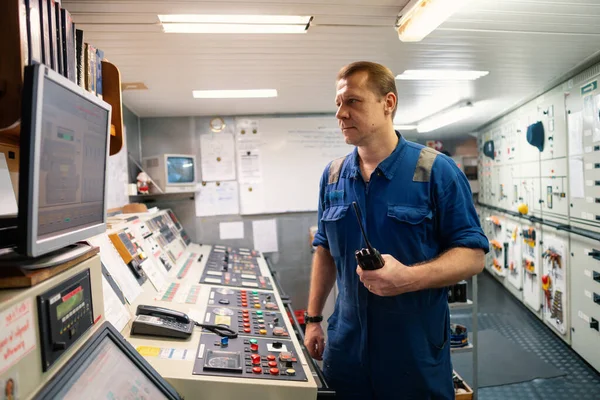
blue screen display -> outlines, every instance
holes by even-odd
[[[194,159],[190,157],[167,157],[167,166],[168,182],[169,184],[186,183],[195,183],[195,170]]]

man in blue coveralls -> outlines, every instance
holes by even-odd
[[[384,66],[368,62],[356,62],[345,67],[338,73],[336,89],[337,117],[346,142],[355,146],[354,151],[345,157],[333,161],[326,167],[321,179],[318,212],[318,230],[313,243],[317,248],[313,261],[306,330],[305,343],[312,357],[324,361],[324,375],[340,399],[417,399],[454,399],[449,339],[449,310],[447,300],[447,287],[482,271],[488,243],[477,218],[468,181],[451,159],[431,149],[404,139],[392,126],[397,104],[397,90],[392,72]],[[365,247],[351,203],[355,201],[359,205],[367,235],[372,245],[381,252],[385,265],[380,270],[366,271],[357,266],[355,251]],[[338,291],[335,310],[329,321],[327,346],[320,323],[322,310],[337,277]]]

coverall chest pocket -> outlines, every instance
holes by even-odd
[[[433,212],[430,208],[426,206],[388,205],[387,215],[388,219],[388,231],[393,242],[393,249],[401,250],[403,254],[410,257],[406,261],[411,263],[423,261],[423,257],[427,255],[426,249],[433,238]]]
[[[338,257],[342,256],[342,253],[348,244],[347,239],[348,224],[346,218],[349,206],[347,205],[339,205],[335,206],[330,206],[324,210],[321,219],[324,224],[328,242],[329,242],[330,252],[333,257]]]

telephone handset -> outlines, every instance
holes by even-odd
[[[188,338],[192,333],[195,325],[205,329],[223,337],[233,338],[237,338],[237,332],[225,326],[206,324],[201,324],[190,319],[185,313],[165,308],[147,305],[138,305],[136,312],[136,316],[131,328],[131,334],[158,336],[178,338]]]
[[[186,314],[174,310],[146,305],[138,305],[136,312],[136,317],[133,321],[130,334],[135,335],[145,335],[166,337],[173,338],[181,338],[185,339],[191,336],[194,326],[194,321],[190,320]]]

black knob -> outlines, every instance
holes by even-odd
[[[285,362],[285,367],[289,368],[293,367],[293,362],[292,360],[288,360],[286,361]]]
[[[276,341],[272,343],[273,348],[280,349],[278,348],[282,348],[282,342]]]
[[[271,295],[267,295],[266,298],[267,301],[270,301],[271,299]]]
[[[276,316],[273,320],[274,325],[277,326],[279,322],[279,318],[277,317]]]
[[[592,317],[591,319],[590,317],[590,328],[596,330],[596,331],[600,331],[599,321],[597,320]]]
[[[600,295],[596,293],[594,293],[593,296],[593,300],[596,304],[600,305]]]
[[[593,280],[597,282],[600,282],[600,273],[595,271],[593,271]]]
[[[54,342],[53,345],[53,351],[57,351],[64,350],[68,347],[67,346],[65,342]]]

